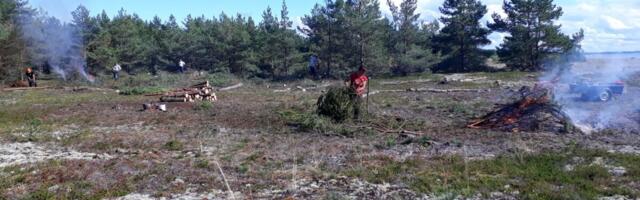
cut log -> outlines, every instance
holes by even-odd
[[[34,90],[43,89],[47,89],[52,88],[47,86],[48,87],[27,87],[11,88],[5,88],[1,90],[3,91],[12,91],[29,90]]]
[[[369,96],[381,93],[406,92],[422,92],[441,93],[445,93],[466,92],[487,92],[491,90],[489,89],[445,89],[425,88],[407,88],[409,89],[401,90],[378,90],[369,92],[368,97]],[[366,97],[367,95],[365,93],[364,97]]]
[[[418,83],[433,82],[433,80],[429,79],[419,79],[417,80],[399,81],[386,81],[379,83],[382,85],[396,85],[410,83]]]
[[[285,89],[279,90],[275,90],[272,92],[276,93],[280,93],[287,92],[291,91],[291,88],[287,88]]]
[[[214,90],[214,88],[210,86],[208,81],[194,85],[189,88],[183,88],[174,90],[171,92],[164,93],[160,99],[164,102],[184,102],[207,101],[216,101]]]
[[[194,85],[190,87],[192,88],[203,88],[207,87],[205,88],[211,87],[209,83],[209,81],[207,81],[197,84]]]
[[[243,86],[243,83],[238,83],[238,84],[231,86],[219,89],[218,91],[225,91],[234,89],[239,88]]]
[[[188,100],[187,98],[183,97],[172,97],[164,96],[160,98],[160,101],[165,102],[187,102]]]

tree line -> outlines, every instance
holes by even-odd
[[[231,73],[241,77],[251,78],[280,79],[305,76],[309,56],[315,55],[320,59],[319,70],[324,77],[339,78],[361,65],[366,66],[373,74],[402,75],[424,72],[466,72],[488,70],[486,60],[494,52],[510,70],[538,71],[551,67],[550,63],[565,59],[567,55],[581,52],[580,43],[584,36],[583,31],[570,35],[563,34],[556,22],[563,13],[562,9],[554,4],[552,0],[506,0],[503,6],[506,16],[492,14],[493,22],[484,24],[480,21],[487,13],[487,7],[478,0],[446,0],[439,9],[442,14],[441,18],[428,22],[421,21],[417,10],[417,0],[403,0],[398,6],[387,0],[392,15],[386,17],[381,13],[379,0],[326,0],[324,4],[316,4],[309,14],[301,18],[304,26],[294,27],[284,0],[280,14],[273,13],[271,8],[266,8],[259,23],[250,17],[222,13],[216,17],[188,16],[180,22],[172,15],[165,22],[157,16],[150,20],[145,20],[122,9],[112,18],[104,11],[93,16],[86,7],[80,5],[72,14],[72,22],[65,23],[29,6],[26,0],[0,0],[0,79],[5,80],[15,79],[16,74],[25,66],[32,66],[47,73],[51,71],[73,72],[76,67],[85,68],[89,74],[98,75],[108,73],[111,67],[119,62],[129,74],[175,71],[179,60],[185,60],[189,69]],[[504,42],[493,52],[481,48],[491,43],[488,37],[493,32],[507,33]]]

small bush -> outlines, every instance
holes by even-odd
[[[183,146],[183,145],[180,141],[174,140],[172,140],[168,142],[163,146],[167,149],[171,151],[177,151],[182,150]]]
[[[357,108],[358,109],[359,104],[356,99],[355,95],[352,90],[346,87],[341,87],[339,88],[335,87],[329,89],[327,93],[323,95],[318,99],[317,106],[317,110],[318,114],[326,116],[331,118],[337,122],[342,122],[349,119],[352,119]]]
[[[202,160],[197,160],[195,165],[196,165],[197,168],[200,168],[205,169],[209,167],[209,165],[210,165],[208,160],[200,159]]]
[[[208,75],[207,78],[211,85],[217,86],[221,86],[228,85],[232,82],[233,78],[234,77],[230,74],[226,73],[214,73]]]
[[[330,119],[311,113],[300,112],[292,110],[287,110],[279,113],[282,118],[288,123],[297,127],[300,131],[307,132],[315,132],[324,133],[329,132],[335,128],[330,120]]]
[[[194,107],[195,110],[202,111],[207,111],[212,109],[213,107],[213,103],[208,101],[204,101],[199,103]]]
[[[166,91],[164,88],[158,87],[134,87],[132,88],[126,88],[121,90],[120,93],[122,95],[140,95],[151,94],[162,93]]]

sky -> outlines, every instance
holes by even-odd
[[[564,14],[557,23],[562,24],[562,31],[567,34],[573,34],[582,28],[585,32],[585,39],[583,43],[583,49],[587,52],[634,51],[640,51],[640,1],[636,0],[555,0],[556,4],[563,8]],[[112,17],[123,7],[128,13],[135,13],[144,19],[150,20],[156,15],[166,20],[171,13],[179,20],[183,19],[189,14],[196,16],[202,15],[209,17],[217,16],[223,11],[228,14],[234,14],[239,13],[246,16],[252,16],[256,21],[260,21],[262,12],[269,6],[273,9],[274,14],[279,15],[282,0],[30,0],[31,7],[41,8],[51,15],[68,22],[71,18],[70,13],[79,5],[83,5],[89,9],[94,16],[104,10]],[[295,26],[302,25],[300,18],[309,13],[316,3],[323,3],[325,0],[288,0],[289,14]],[[418,11],[421,15],[421,20],[432,21],[441,16],[437,8],[442,5],[443,0],[418,0]],[[489,10],[483,21],[491,21],[490,16],[493,13],[505,14],[502,10],[502,0],[482,0]],[[492,44],[484,48],[492,48],[500,44],[505,35],[500,33],[495,33],[490,36]],[[386,16],[390,12],[385,0],[381,0],[381,10]],[[390,0],[398,5],[403,0]]]

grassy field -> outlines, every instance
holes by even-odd
[[[315,114],[316,101],[326,88],[320,87],[303,91],[295,87],[311,88],[315,86],[338,85],[340,81],[315,82],[308,80],[283,83],[253,82],[219,74],[197,76],[193,74],[125,77],[118,81],[106,80],[88,87],[82,83],[43,82],[50,89],[0,92],[0,141],[5,145],[34,145],[30,149],[19,151],[0,147],[0,199],[74,199],[133,198],[132,194],[172,198],[185,197],[231,198],[228,188],[239,198],[293,199],[430,199],[478,198],[483,199],[594,199],[618,195],[628,198],[640,198],[640,154],[620,149],[640,149],[640,145],[633,135],[614,132],[594,133],[590,135],[540,132],[503,132],[465,128],[468,122],[494,109],[495,105],[512,101],[510,97],[520,84],[533,84],[538,74],[515,72],[462,74],[471,81],[453,81],[443,84],[442,79],[450,75],[426,74],[402,78],[372,79],[371,91],[402,90],[410,88],[463,89],[482,89],[486,92],[462,92],[440,93],[418,92],[384,92],[370,96],[367,105],[368,114],[361,120],[337,123]],[[167,112],[142,112],[142,103],[158,101],[156,96],[144,96],[186,86],[209,79],[217,88],[243,82],[245,87],[217,93],[219,101],[214,103],[169,103]],[[79,158],[67,155],[94,155]],[[409,138],[406,133],[420,133]]]

